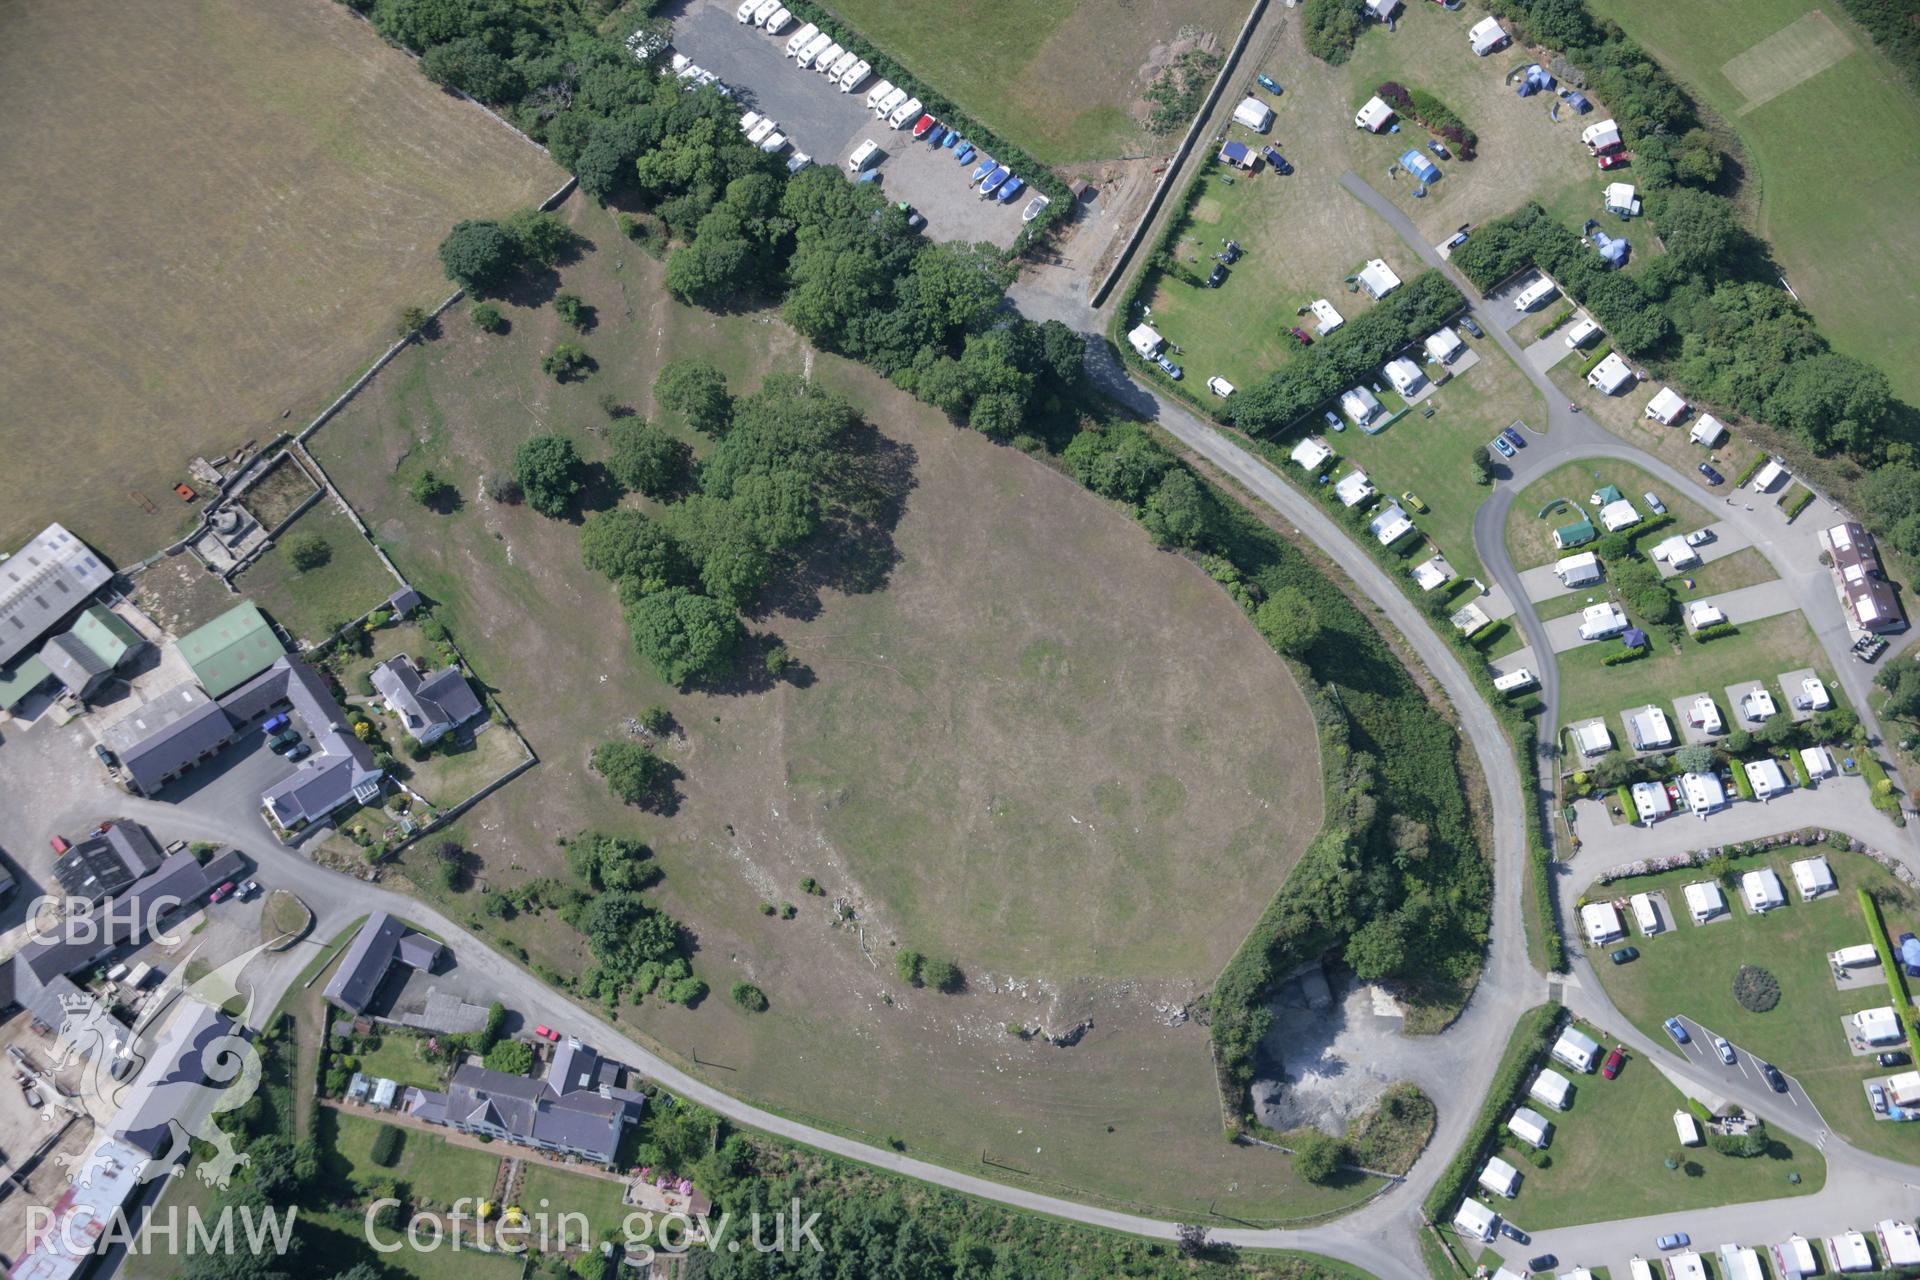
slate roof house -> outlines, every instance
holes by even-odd
[[[237,728],[244,728],[282,707],[290,707],[305,726],[312,752],[292,773],[262,793],[262,805],[269,817],[285,830],[316,821],[352,802],[369,803],[378,798],[383,771],[376,764],[371,750],[346,726],[343,713],[318,675],[306,664],[283,656],[252,680],[220,701]]]
[[[408,655],[400,655],[375,666],[370,679],[390,712],[398,716],[409,735],[425,746],[482,713],[483,707],[456,663],[425,677]]]
[[[323,993],[328,1001],[355,1015],[364,1013],[393,964],[398,963],[430,974],[445,955],[445,947],[383,911],[370,915],[348,948]]]
[[[642,1117],[646,1097],[616,1084],[622,1069],[574,1038],[558,1048],[544,1080],[510,1075],[471,1065],[457,1069],[445,1094],[411,1087],[405,1095],[404,1109],[415,1118],[471,1133],[608,1164],[614,1162],[624,1130]]]
[[[102,832],[78,842],[57,858],[53,868],[55,879],[67,896],[92,902],[117,894],[161,865],[162,850],[144,828],[132,823],[109,823]]]

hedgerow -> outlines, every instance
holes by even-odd
[[[1447,1222],[1490,1153],[1498,1146],[1502,1122],[1530,1084],[1535,1066],[1551,1047],[1563,1010],[1558,1002],[1550,1002],[1524,1014],[1516,1028],[1466,1140],[1441,1175],[1422,1207],[1428,1221]]]

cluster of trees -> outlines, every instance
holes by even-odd
[[[1674,381],[1698,399],[1730,407],[1793,432],[1819,453],[1841,449],[1868,457],[1881,451],[1895,412],[1888,380],[1877,368],[1831,350],[1807,312],[1775,283],[1740,276],[1751,246],[1726,200],[1710,193],[1680,188],[1665,196],[1658,216],[1670,251],[1633,275],[1607,270],[1578,234],[1531,204],[1509,217],[1481,225],[1451,259],[1477,285],[1485,289],[1529,266],[1539,266],[1591,311],[1623,354],[1667,361]]]
[[[926,987],[948,993],[958,992],[965,987],[965,975],[952,960],[929,957],[914,949],[902,948],[896,955],[896,971],[901,980],[915,988]]]
[[[612,793],[626,803],[644,809],[659,809],[670,799],[674,783],[680,776],[680,770],[645,744],[629,741],[610,741],[596,746],[591,757],[592,769],[605,778]]]
[[[1307,0],[1302,9],[1303,34],[1308,51],[1329,64],[1338,65],[1346,62],[1371,19],[1362,0]]]
[[[528,208],[516,212],[504,220],[479,219],[458,221],[441,243],[437,251],[447,278],[478,297],[498,292],[530,269],[553,269],[573,248],[577,239],[556,215]]]
[[[1417,88],[1409,88],[1394,81],[1387,81],[1378,86],[1376,94],[1401,115],[1413,118],[1444,139],[1452,143],[1457,154],[1463,160],[1473,160],[1477,146],[1477,134],[1451,109],[1432,94]]]
[[[1233,424],[1253,435],[1281,429],[1347,388],[1372,378],[1379,365],[1408,342],[1432,332],[1461,309],[1465,300],[1440,271],[1425,271],[1312,347],[1295,355],[1285,368],[1271,374],[1261,383],[1238,391],[1228,405]]]
[[[1920,557],[1920,456],[1907,441],[1896,441],[1887,445],[1884,458],[1878,467],[1863,478],[1855,492],[1855,500],[1876,529],[1878,538],[1902,554],[1911,557]]]

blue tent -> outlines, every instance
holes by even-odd
[[[1909,975],[1920,975],[1920,940],[1908,934],[1900,944],[1900,960]]]
[[[1563,95],[1566,102],[1573,107],[1578,114],[1586,114],[1592,110],[1591,102],[1581,93],[1571,90],[1566,90]]]
[[[1622,644],[1629,649],[1639,649],[1647,647],[1649,639],[1645,631],[1638,628],[1630,628],[1621,634]]]
[[[1400,165],[1421,181],[1430,183],[1439,179],[1441,173],[1437,166],[1417,149],[1410,149],[1399,158]]]
[[[1630,243],[1624,238],[1609,237],[1603,232],[1596,230],[1592,236],[1593,242],[1603,260],[1609,268],[1618,269],[1626,264]]]
[[[1218,158],[1220,162],[1242,168],[1250,167],[1249,152],[1245,144],[1235,141],[1229,141],[1222,146]]]

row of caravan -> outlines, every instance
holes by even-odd
[[[785,48],[785,56],[794,59],[797,68],[816,70],[838,86],[843,94],[857,91],[871,76],[871,64],[854,52],[843,48],[829,35],[820,31],[816,25],[808,23],[790,38]],[[742,0],[742,11],[746,9],[747,0]]]

